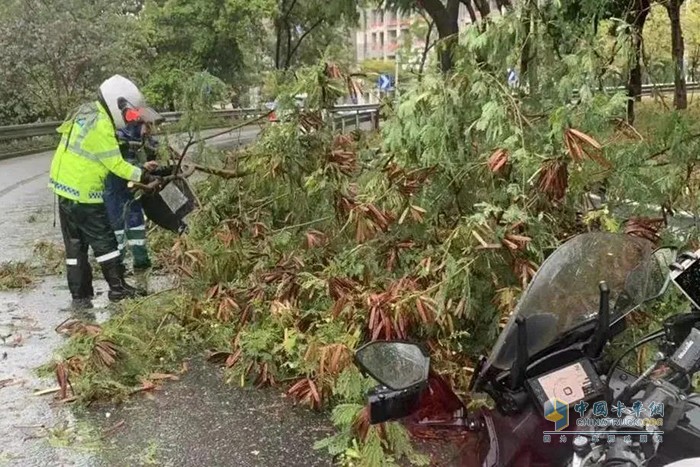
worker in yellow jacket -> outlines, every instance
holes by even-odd
[[[62,234],[66,251],[67,281],[72,296],[74,308],[92,308],[91,300],[94,296],[91,267],[88,261],[88,247],[91,247],[109,287],[108,300],[117,301],[146,294],[131,286],[124,281],[124,268],[118,246],[103,199],[105,180],[109,172],[129,181],[148,183],[158,179],[148,172],[126,162],[122,157],[115,130],[125,127],[125,116],[137,113],[143,121],[156,121],[161,118],[155,111],[146,106],[145,98],[134,83],[119,75],[115,75],[100,85],[98,100],[84,104],[56,130],[61,134],[61,140],[52,160],[49,185],[57,196]]]

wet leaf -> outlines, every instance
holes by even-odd
[[[490,171],[497,174],[502,172],[509,162],[509,156],[508,152],[504,149],[497,149],[490,157],[487,163],[488,167]]]
[[[567,164],[560,160],[554,159],[544,163],[541,170],[537,188],[551,200],[556,201],[560,201],[565,197],[568,186],[568,171]]]

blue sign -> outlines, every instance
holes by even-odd
[[[378,82],[378,86],[379,90],[383,91],[387,91],[392,89],[393,85],[393,80],[391,76],[389,75],[383,74],[379,76]]]

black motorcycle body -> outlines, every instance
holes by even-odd
[[[566,242],[550,255],[540,268],[522,297],[488,357],[483,357],[479,363],[470,389],[476,393],[487,393],[495,403],[495,409],[468,415],[464,406],[448,420],[443,417],[437,424],[461,430],[487,433],[487,448],[465,452],[460,465],[489,467],[554,467],[570,465],[576,433],[586,433],[586,426],[580,427],[574,404],[614,400],[638,378],[620,369],[613,371],[603,352],[605,345],[625,329],[625,317],[642,304],[661,296],[670,282],[669,267],[675,259],[675,252],[669,249],[657,250],[651,242],[627,235],[596,232],[580,235]],[[413,355],[408,358],[408,342],[399,347],[391,342],[371,342],[356,352],[357,366],[383,384],[369,398],[372,423],[400,419],[419,412],[436,392],[428,389],[438,377],[430,372],[428,355],[423,351],[423,358]],[[649,465],[660,465],[690,457],[700,457],[700,408],[694,407],[681,417],[671,433],[665,434]],[[565,403],[569,424],[567,430],[556,430],[547,402],[555,399]],[[692,325],[700,322],[698,316],[685,319]],[[423,419],[412,422],[427,425],[432,421]],[[664,395],[669,400],[676,396]],[[603,375],[612,374],[609,380]]]

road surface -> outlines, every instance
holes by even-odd
[[[327,416],[292,407],[290,402],[275,391],[252,391],[224,385],[218,369],[194,360],[182,381],[167,386],[152,398],[136,398],[121,406],[103,405],[76,416],[69,407],[54,407],[52,395],[36,396],[34,390],[54,387],[55,381],[37,378],[35,368],[51,360],[64,339],[53,330],[70,315],[63,309],[70,303],[64,277],[45,277],[35,288],[18,292],[0,292],[0,456],[0,466],[123,466],[146,465],[197,466],[265,466],[272,465],[303,466],[323,466],[332,464],[325,454],[312,450],[313,442],[331,433]],[[0,206],[4,207],[0,220],[0,262],[30,259],[33,246],[37,240],[61,241],[59,226],[53,223],[53,198],[47,186],[51,152],[0,161]],[[237,132],[217,137],[208,143],[215,147],[232,147],[249,143],[258,133],[258,128],[246,128]],[[108,318],[105,282],[98,280],[95,316],[99,322]],[[100,446],[93,446],[94,434],[124,421]],[[168,286],[164,278],[155,288]]]
[[[31,254],[31,245],[38,239],[60,240],[61,236],[57,218],[55,229],[53,225],[54,208],[52,195],[47,187],[50,164],[53,152],[46,152],[38,154],[0,161],[0,204],[3,208],[3,212],[0,216],[0,239],[2,243],[0,250],[0,262],[27,259]],[[222,135],[207,141],[209,147],[220,149],[228,148],[230,149],[247,144],[254,140],[260,131],[260,127],[247,127]],[[222,130],[211,130],[201,133],[205,136],[215,134]],[[182,136],[176,140],[183,141]]]

